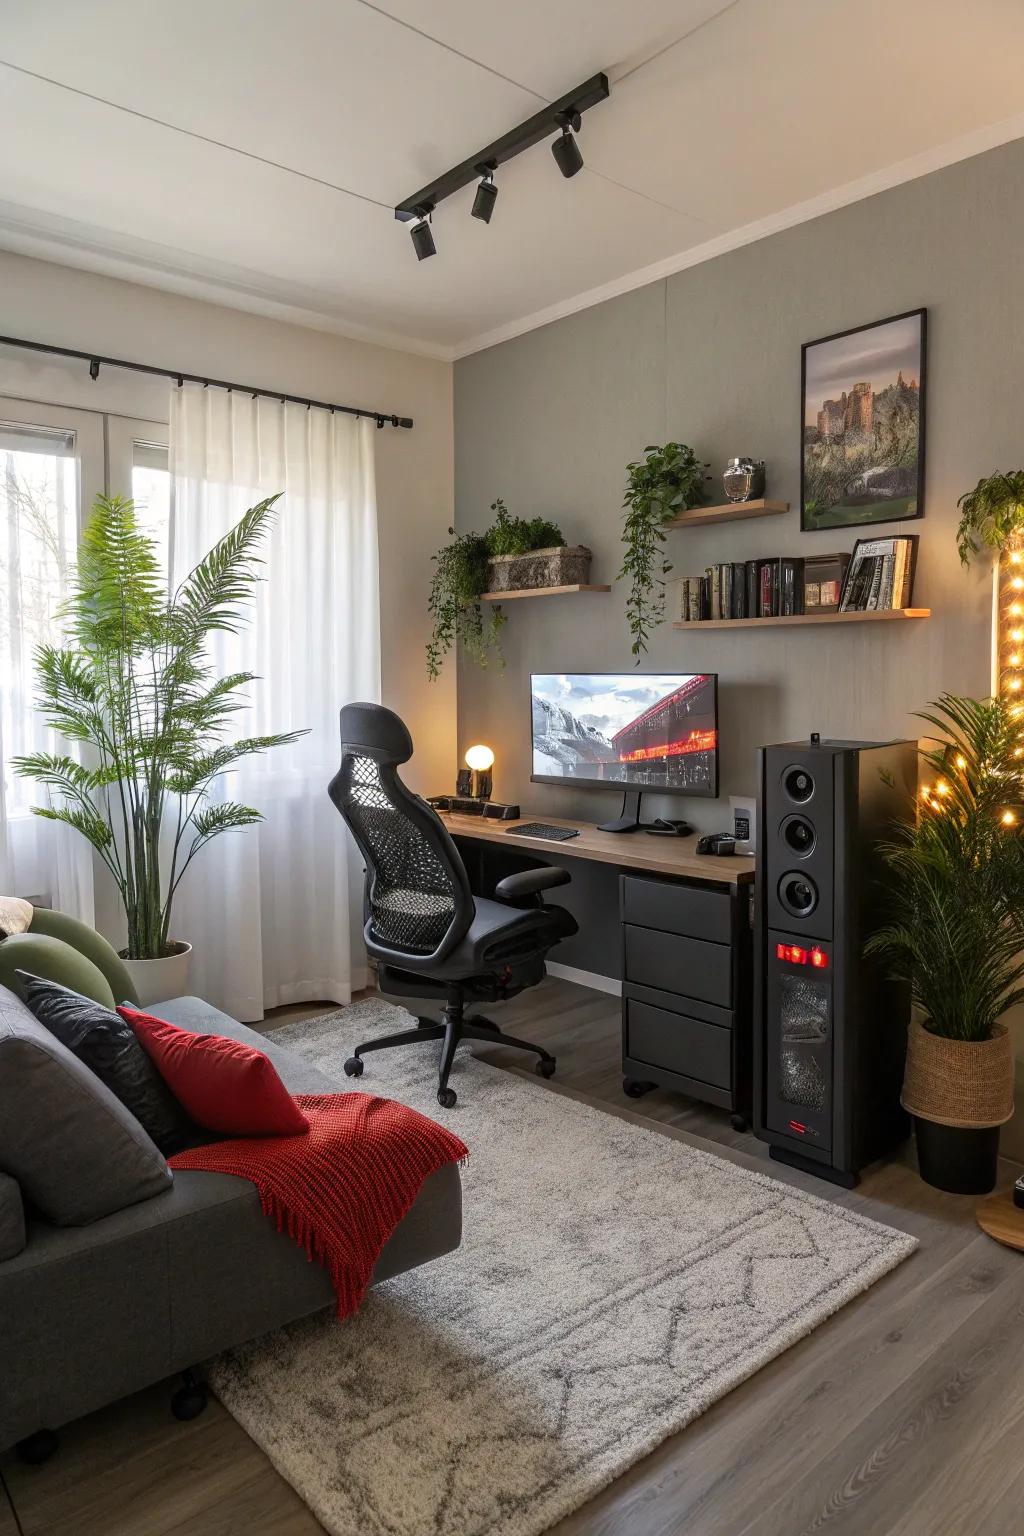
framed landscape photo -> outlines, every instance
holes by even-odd
[[[814,531],[923,517],[925,425],[926,314],[923,308],[802,345],[801,378],[801,531]]]

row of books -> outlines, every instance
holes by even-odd
[[[804,562],[801,558],[776,556],[735,563],[723,563],[708,567],[703,576],[683,578],[681,582],[681,617],[691,622],[710,619],[734,619],[798,614],[804,612],[803,573]]]
[[[909,606],[912,594],[914,568],[916,557],[917,535],[902,535],[878,539],[859,540],[855,547],[839,604],[840,611],[890,610]]]
[[[859,540],[853,552],[809,557],[773,556],[740,562],[726,562],[707,567],[703,575],[680,580],[680,618],[689,622],[714,619],[762,618],[817,613],[903,608],[911,603],[917,535]]]

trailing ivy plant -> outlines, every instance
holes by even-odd
[[[1000,550],[1016,536],[1024,532],[1024,470],[993,474],[980,480],[975,488],[959,498],[958,505],[962,513],[957,533],[958,550],[963,564],[968,565],[972,556],[984,546]]]
[[[708,465],[700,462],[692,449],[684,444],[670,442],[661,447],[647,446],[643,460],[630,462],[623,506],[626,511],[622,537],[626,550],[617,579],[630,581],[627,616],[632,638],[631,650],[638,663],[656,626],[664,619],[665,578],[672,568],[664,554],[665,524],[684,510],[704,503]]]
[[[499,605],[492,605],[485,616],[480,596],[489,589],[489,561],[494,556],[526,553],[538,549],[564,546],[565,540],[557,525],[540,517],[528,520],[510,516],[502,497],[490,505],[496,517],[487,532],[458,534],[450,526],[451,541],[433,556],[434,567],[427,607],[434,623],[426,649],[427,672],[431,680],[438,678],[445,656],[460,642],[470,657],[483,667],[492,659],[503,666],[499,636],[507,618]]]

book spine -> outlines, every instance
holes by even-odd
[[[730,563],[723,563],[720,568],[721,604],[721,618],[726,619],[732,618],[732,567]]]
[[[714,619],[721,619],[721,587],[720,582],[721,578],[720,567],[716,565],[707,568],[710,590],[710,617]]]
[[[760,593],[758,613],[759,617],[768,617],[772,615],[772,562],[768,560],[761,563],[760,576]]]
[[[687,582],[687,593],[688,607],[686,617],[689,622],[699,621],[701,617],[701,600],[700,577],[690,577]]]
[[[700,611],[699,616],[702,621],[711,618],[711,584],[709,575],[699,578],[700,588]]]
[[[732,567],[732,602],[731,617],[739,619],[746,617],[746,575],[744,563],[734,563]]]
[[[877,555],[873,557],[873,566],[870,585],[865,602],[865,608],[869,610],[876,610],[879,606],[884,568],[884,561],[885,557]]]
[[[752,618],[757,617],[759,612],[759,562],[755,560],[750,560],[745,563],[745,600],[746,616]]]

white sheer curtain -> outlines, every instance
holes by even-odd
[[[44,407],[24,407],[17,413],[14,402],[0,400],[0,894],[40,899],[89,923],[94,917],[92,848],[74,829],[32,816],[31,806],[46,804],[46,791],[13,773],[13,758],[38,752],[79,756],[77,746],[58,737],[37,709],[34,652],[42,644],[60,645],[63,637],[59,609],[72,590],[81,496],[92,491],[90,475],[82,473],[81,457],[87,446],[78,442],[74,428],[53,426],[61,415]]]
[[[221,783],[220,794],[254,806],[267,818],[258,827],[221,836],[198,855],[180,888],[172,920],[173,936],[194,944],[191,989],[242,1020],[258,1019],[267,1007],[319,998],[345,1003],[367,979],[361,937],[361,867],[325,789],[339,762],[338,710],[345,701],[380,698],[378,573],[373,422],[188,383],[171,391],[170,464],[172,478],[171,577],[177,583],[254,502],[281,490],[275,524],[264,551],[264,573],[248,628],[236,636],[218,635],[211,650],[219,673],[251,669],[261,679],[250,688],[250,707],[234,719],[238,737],[308,727],[308,737],[247,762]]]

